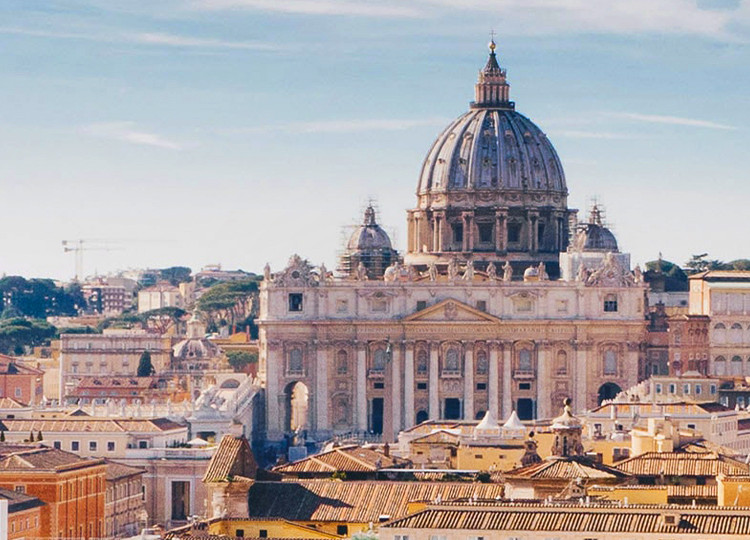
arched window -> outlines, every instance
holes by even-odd
[[[719,323],[714,326],[713,330],[714,336],[714,340],[719,343],[722,343],[726,341],[726,328],[723,323]]]
[[[373,371],[377,371],[381,372],[385,370],[386,360],[386,353],[385,349],[379,348],[374,351],[372,367]]]
[[[738,323],[734,323],[731,327],[729,333],[729,342],[733,344],[738,344],[742,342],[742,337],[743,331],[742,326]]]
[[[477,353],[476,368],[476,373],[479,375],[483,375],[488,373],[488,362],[487,353],[484,351],[480,351]]]
[[[528,349],[521,349],[519,352],[518,362],[519,371],[524,372],[532,372],[531,351]]]
[[[294,348],[289,351],[288,358],[288,372],[294,374],[299,374],[303,373],[303,354],[301,348]]]
[[[416,371],[418,376],[426,376],[428,373],[428,356],[427,351],[422,350],[417,353]]]
[[[742,375],[742,360],[740,356],[735,356],[731,359],[730,370],[730,375]]]
[[[348,356],[346,350],[338,350],[336,357],[336,370],[339,375],[348,374]]]
[[[444,365],[444,372],[451,372],[455,373],[460,371],[459,355],[459,351],[455,348],[451,348],[446,351]]]
[[[603,367],[603,371],[604,375],[617,375],[618,371],[617,367],[617,358],[616,351],[612,349],[608,349],[604,352]]]
[[[714,371],[715,375],[720,375],[718,376],[726,375],[726,361],[723,356],[715,357],[714,364]]]
[[[555,362],[555,373],[558,375],[567,375],[568,370],[567,361],[567,354],[564,350],[557,351]]]

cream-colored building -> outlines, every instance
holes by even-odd
[[[699,315],[706,315],[711,318],[709,336],[710,372],[717,376],[750,376],[750,271],[708,271],[690,276],[689,307],[690,314]]]
[[[596,205],[585,222],[577,222],[576,211],[567,207],[567,188],[560,160],[546,135],[510,102],[505,72],[497,63],[493,44],[487,66],[481,71],[472,108],[441,133],[427,156],[417,187],[417,207],[408,212],[409,232],[407,253],[402,262],[396,258],[388,236],[377,223],[372,206],[366,210],[364,222],[352,235],[336,275],[295,255],[284,270],[274,273],[267,267],[260,292],[259,375],[266,385],[266,438],[275,442],[299,429],[318,440],[340,432],[369,432],[393,441],[401,430],[428,419],[479,419],[489,410],[495,418],[507,418],[514,409],[522,420],[551,417],[566,397],[571,397],[576,411],[590,408],[637,382],[645,344],[644,287],[639,268],[631,272],[629,256],[619,250],[615,237],[603,222],[601,211]]]
[[[172,341],[171,337],[134,329],[105,329],[102,334],[61,334],[60,339],[59,376],[59,387],[63,399],[69,391],[73,390],[83,376],[136,376],[140,358],[143,352],[148,351],[151,356],[151,362],[157,374],[169,369],[172,352]]]

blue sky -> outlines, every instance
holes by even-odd
[[[110,250],[85,253],[85,273],[137,267],[222,263],[224,267],[260,271],[267,260],[279,269],[293,252],[333,268],[342,240],[342,228],[359,220],[365,202],[376,198],[382,221],[400,250],[405,247],[405,210],[415,204],[414,192],[421,163],[435,136],[468,106],[478,70],[485,64],[489,29],[496,29],[500,62],[506,68],[517,109],[537,123],[556,145],[566,171],[571,206],[585,210],[593,196],[603,202],[622,249],[632,252],[634,262],[655,259],[660,250],[669,261],[681,262],[702,251],[724,260],[750,256],[746,210],[750,195],[750,0],[569,0],[147,0],[4,0],[0,5],[0,191],[3,201],[0,240],[0,273],[69,278],[74,272],[73,256],[62,253],[62,239],[101,239]]]

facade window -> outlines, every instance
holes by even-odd
[[[111,452],[115,451],[115,442],[113,441],[108,441],[107,444],[107,451]]]
[[[347,536],[348,534],[348,525],[337,525],[337,534],[341,536]]]
[[[460,223],[455,223],[452,225],[453,241],[455,243],[463,243],[463,225]]]
[[[661,394],[662,392],[662,387],[661,383],[656,383],[655,386],[655,390],[656,394]]]
[[[394,535],[394,540],[409,540],[409,536],[407,535]]]
[[[446,353],[444,364],[444,372],[455,373],[460,372],[460,363],[459,354],[458,350],[454,348],[449,348]]]
[[[98,446],[96,441],[90,441],[89,444],[89,451],[95,452],[97,450],[97,446]]]
[[[53,448],[57,449],[61,449],[61,441],[54,441],[53,444]]]
[[[669,393],[671,394],[675,394],[676,392],[676,384],[672,383],[670,383],[669,386]]]
[[[385,371],[386,363],[386,350],[382,348],[379,348],[374,351],[373,355],[372,370],[376,372],[381,372]]]
[[[71,444],[71,450],[75,452],[78,451],[79,451],[80,445],[79,441],[72,441]]]
[[[716,393],[716,386],[715,384],[711,384],[710,387],[710,394],[715,395]]]
[[[148,447],[148,441],[144,440],[142,440],[138,442],[138,448],[141,449],[147,449]]]
[[[567,365],[567,353],[562,350],[557,352],[555,363],[556,362],[555,366],[555,370],[557,375],[567,375],[568,368]]]
[[[531,351],[528,349],[523,349],[519,351],[519,371],[524,372],[532,372]]]
[[[702,392],[702,387],[700,384],[696,384],[694,387],[694,391],[696,395],[700,395]]]
[[[718,356],[714,361],[714,369],[715,375],[721,376],[726,375],[726,359],[722,356]]]
[[[736,401],[738,406],[741,408],[744,408],[745,406],[745,400],[744,396],[738,396]]]
[[[14,486],[14,491],[18,493],[24,493],[26,492],[26,488],[25,485],[18,485]]]
[[[424,300],[418,300],[416,303],[416,311],[421,311],[427,308],[427,302]]]
[[[607,349],[604,354],[604,369],[603,371],[604,375],[617,375],[617,359],[616,352],[611,349]]]
[[[291,312],[299,312],[303,311],[303,293],[290,293],[288,296],[288,310]]]
[[[344,350],[339,350],[337,354],[336,361],[336,369],[338,374],[343,375],[348,373],[348,361],[347,352]]]
[[[486,312],[487,310],[487,304],[485,300],[478,300],[476,303],[476,308],[480,311]]]
[[[22,390],[20,387],[16,387],[14,393],[15,397],[17,398],[21,398],[22,396]]]
[[[492,243],[493,239],[493,223],[478,223],[477,225],[479,236],[479,242],[485,244]]]
[[[484,375],[488,373],[488,369],[489,365],[488,364],[487,353],[483,351],[479,351],[477,354],[476,367],[476,373],[479,375]]]
[[[618,304],[617,295],[613,294],[609,294],[605,296],[603,307],[605,312],[618,312]]]
[[[423,376],[427,375],[428,371],[428,356],[426,351],[423,350],[418,352],[417,357],[416,370],[418,375],[422,375]]]
[[[521,224],[517,223],[511,223],[513,222],[507,224],[507,235],[509,243],[516,243],[520,242],[521,234]]]
[[[301,348],[294,348],[289,351],[288,358],[288,373],[299,374],[303,373],[303,354]]]
[[[690,384],[687,384],[687,383],[683,385],[683,395],[689,395],[690,393]]]
[[[731,375],[742,375],[742,359],[738,356],[734,356],[731,361]]]

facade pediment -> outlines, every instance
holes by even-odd
[[[500,322],[500,319],[480,310],[474,308],[462,302],[452,299],[446,299],[404,318],[403,322],[452,322],[456,321],[463,322]]]

